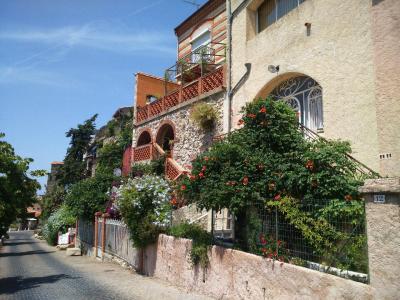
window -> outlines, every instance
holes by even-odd
[[[282,83],[272,91],[271,95],[274,99],[284,101],[296,111],[300,123],[312,130],[317,131],[323,130],[323,112],[322,89],[318,83],[311,78],[306,76],[299,76],[285,81]]]
[[[201,48],[205,46],[211,42],[211,34],[209,30],[208,30],[197,37],[191,42],[192,54],[191,59],[192,63],[198,63],[201,57],[201,53],[200,52]]]
[[[297,7],[306,0],[266,0],[258,7],[257,12],[257,32],[260,32]]]
[[[147,103],[152,103],[158,100],[158,98],[156,96],[152,95],[146,95],[146,99]]]

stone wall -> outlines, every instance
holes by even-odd
[[[190,165],[192,160],[195,159],[198,154],[206,150],[212,143],[213,137],[222,133],[222,105],[225,93],[223,91],[207,96],[201,100],[187,103],[183,103],[175,109],[147,122],[143,123],[134,130],[133,144],[136,145],[136,140],[141,131],[149,128],[154,142],[156,139],[157,133],[161,126],[166,122],[172,123],[175,128],[175,138],[173,150],[173,158],[182,166]],[[198,103],[202,101],[212,104],[216,108],[220,115],[217,124],[212,132],[206,132],[195,124],[193,122],[190,117],[191,111],[195,103]]]
[[[159,278],[190,291],[201,293],[219,299],[360,299],[372,299],[373,295],[370,286],[324,273],[288,264],[273,263],[261,257],[235,250],[214,246],[209,254],[210,260],[210,266],[207,270],[197,267],[193,268],[190,263],[189,255],[191,247],[191,241],[186,239],[179,239],[161,234],[156,245],[148,247],[145,252],[145,274]]]
[[[311,77],[319,83],[323,90],[324,136],[328,138],[338,138],[351,141],[355,157],[373,169],[384,174],[400,175],[398,150],[400,145],[399,105],[398,87],[399,83],[399,42],[400,33],[399,20],[395,16],[399,12],[400,0],[384,0],[373,6],[371,0],[334,1],[330,0],[308,0],[256,35],[255,16],[257,6],[262,0],[253,0],[233,19],[232,34],[232,86],[236,84],[245,72],[244,63],[252,63],[252,68],[249,78],[233,97],[233,113],[232,126],[235,127],[240,116],[240,108],[247,102],[259,96],[266,96],[270,90],[288,76],[304,74]],[[392,159],[382,165],[379,158],[381,152],[392,153]],[[280,65],[280,76],[268,72],[268,65]],[[238,7],[242,0],[232,0],[232,12]],[[307,34],[306,22],[311,24],[310,36]]]
[[[400,299],[400,279],[399,281],[400,268],[400,178],[383,178],[381,179],[367,180],[364,185],[360,190],[364,197],[366,205],[367,233],[368,241],[369,263],[370,283],[374,290],[377,299]],[[375,196],[380,197],[375,200]]]

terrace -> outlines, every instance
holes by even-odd
[[[181,107],[183,103],[188,104],[198,100],[208,95],[219,91],[223,89],[225,80],[225,74],[223,66],[225,62],[225,44],[219,43],[210,43],[185,56],[165,71],[165,87],[164,96],[143,106],[137,108],[135,121],[136,125],[142,124],[158,116]],[[174,83],[180,86],[172,91],[168,91],[167,87],[167,83]]]

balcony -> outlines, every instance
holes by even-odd
[[[136,114],[136,125],[143,123],[177,107],[182,104],[206,94],[223,88],[225,83],[225,73],[224,69],[225,55],[225,44],[213,43],[202,47],[182,58],[173,66],[166,70],[165,74],[166,82],[174,82],[180,84],[179,88],[169,93],[165,92],[165,95],[159,99],[142,107],[137,107]]]

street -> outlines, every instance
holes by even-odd
[[[64,251],[58,251],[53,247],[48,246],[45,242],[35,239],[31,231],[10,232],[10,238],[0,250],[0,299],[27,299],[31,300],[40,299],[161,299],[210,299],[206,297],[187,293],[160,280],[153,278],[141,276],[114,263],[102,263],[88,257],[67,257]]]

